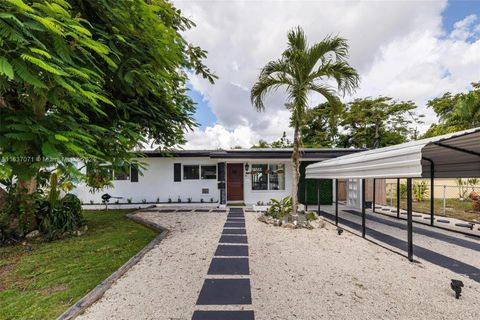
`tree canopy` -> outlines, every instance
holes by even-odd
[[[430,100],[427,104],[428,107],[433,109],[439,119],[438,123],[432,124],[425,134],[421,137],[431,137],[461,130],[464,130],[480,126],[480,82],[472,83],[472,90],[466,93],[461,93],[453,94],[449,92],[446,93],[440,97]]]
[[[281,138],[270,143],[262,139],[260,139],[256,145],[251,146],[251,148],[291,148],[293,145],[291,141],[287,138],[286,133],[285,131],[284,131]]]
[[[415,112],[416,106],[412,101],[396,101],[389,97],[380,97],[376,98],[371,98],[357,99],[347,104],[345,110],[342,115],[341,122],[344,131],[340,136],[338,145],[343,147],[370,148],[377,148],[402,143],[411,139],[416,139],[416,128],[412,126],[421,122],[423,115],[419,115]]]
[[[339,135],[339,130],[341,118],[341,114],[344,110],[344,106],[341,102],[334,105],[328,102],[325,102],[307,111],[305,123],[301,130],[302,140],[305,147],[318,148],[331,148],[337,146]]]
[[[151,141],[167,148],[184,141],[183,130],[196,126],[192,116],[195,109],[194,103],[187,95],[186,83],[189,72],[195,72],[213,82],[216,77],[202,62],[207,53],[185,41],[180,32],[191,28],[195,25],[170,3],[162,0],[105,1],[101,0],[33,0],[28,2],[20,0],[4,0],[0,4],[0,146],[3,175],[18,177],[19,181],[36,178],[41,168],[60,167],[72,175],[81,176],[71,159],[81,159],[95,167],[99,164],[108,164],[112,167],[121,167],[132,158],[131,151],[140,143]]]

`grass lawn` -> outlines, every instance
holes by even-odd
[[[116,270],[130,258],[138,252],[156,236],[156,232],[128,219],[125,214],[134,210],[109,210],[108,212],[102,211],[89,211],[83,212],[89,228],[85,235],[78,237],[72,237],[48,243],[37,243],[31,244],[32,250],[27,252],[26,247],[21,245],[10,247],[0,247],[0,319],[54,319],[64,312],[68,308]]]
[[[472,210],[472,200],[467,200],[461,201],[458,199],[446,199],[446,209],[444,215],[443,208],[443,199],[435,198],[434,202],[435,210],[435,215],[456,218],[468,221],[476,222],[480,222],[480,212],[476,212]],[[424,213],[430,213],[430,199],[422,201],[413,201],[413,211]],[[406,199],[401,199],[400,207],[406,210]],[[394,197],[393,202],[393,206],[396,207],[396,201]],[[388,205],[390,205],[390,199],[387,200]]]

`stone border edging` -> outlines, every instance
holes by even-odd
[[[90,306],[101,298],[106,291],[122,276],[131,268],[139,262],[144,255],[152,249],[165,238],[169,231],[169,230],[160,225],[137,216],[136,215],[141,209],[125,215],[130,219],[149,228],[160,232],[157,236],[140,251],[132,257],[123,265],[113,273],[106,279],[99,284],[57,318],[57,320],[70,320],[74,319],[86,310]]]

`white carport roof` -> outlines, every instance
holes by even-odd
[[[323,179],[372,178],[423,178],[430,177],[430,161],[434,162],[434,178],[480,177],[480,128],[476,128],[449,134],[410,142],[378,149],[370,150],[340,157],[309,165],[306,169],[306,179]]]

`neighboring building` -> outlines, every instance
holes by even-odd
[[[238,202],[249,205],[261,202],[267,203],[271,198],[280,199],[290,195],[292,186],[292,163],[291,159],[292,149],[244,149],[222,150],[182,150],[170,152],[168,156],[155,151],[144,151],[145,158],[140,160],[148,166],[140,175],[136,170],[131,170],[130,174],[114,174],[113,186],[92,194],[87,186],[81,185],[74,191],[85,204],[92,202],[97,203],[101,202],[101,195],[105,193],[118,197],[122,197],[121,203],[126,203],[128,198],[133,203],[166,203],[170,202],[177,203],[179,198],[182,203],[189,202],[219,203],[221,204]],[[317,202],[316,182],[304,181],[304,167],[311,163],[325,160],[360,151],[353,149],[302,149],[301,178],[299,188],[299,202],[313,204]],[[321,202],[327,204],[332,202],[332,180],[324,180],[322,184]]]

